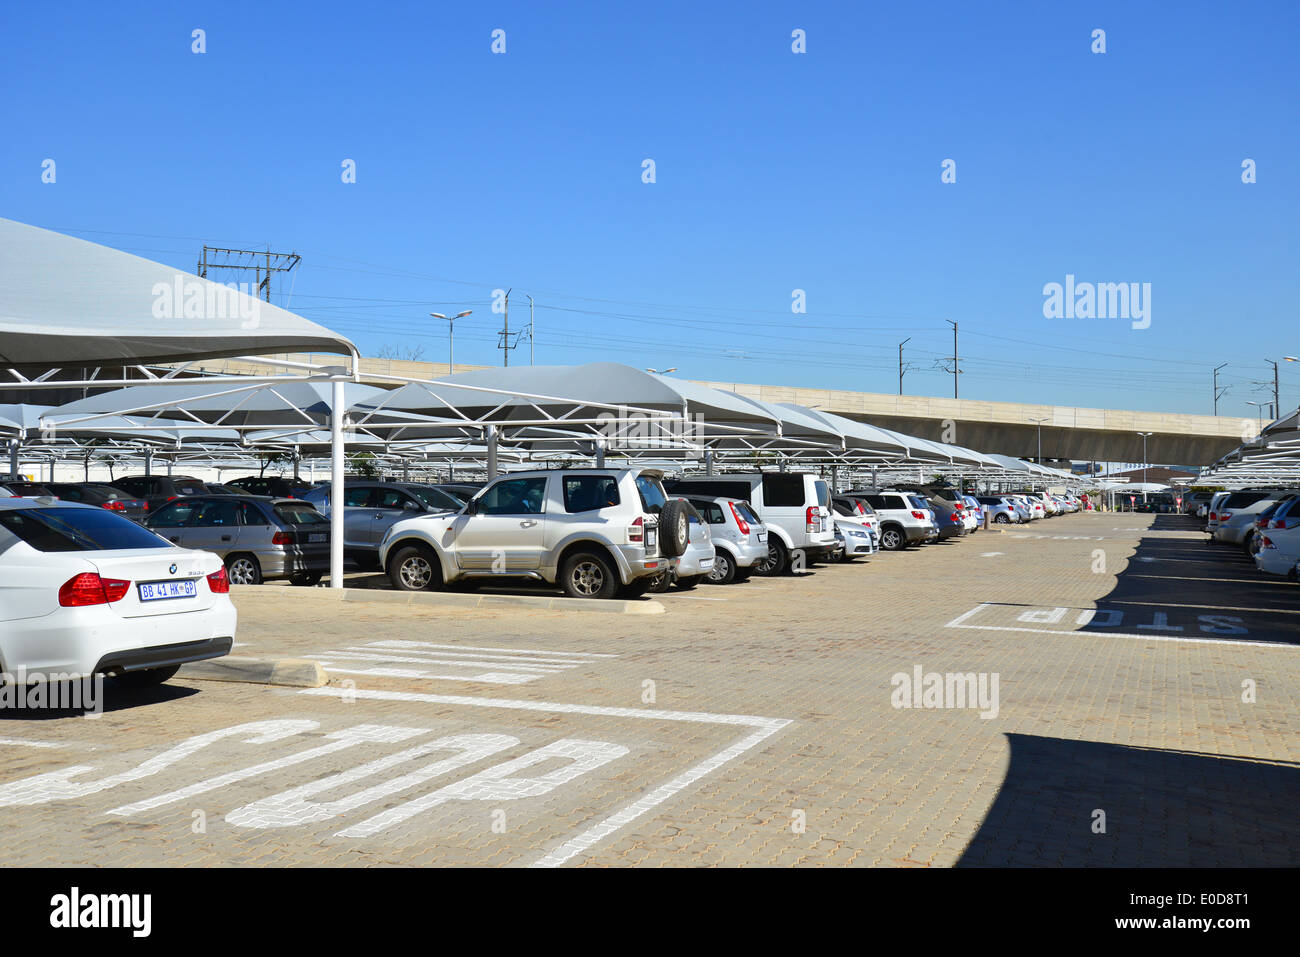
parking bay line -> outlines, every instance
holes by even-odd
[[[1170,641],[1188,643],[1203,643],[1250,647],[1287,648],[1295,650],[1296,646],[1281,642],[1261,642],[1225,639],[1217,639],[1105,631],[1069,631],[1006,625],[973,625],[964,623],[967,619],[986,608],[1001,607],[1002,603],[983,603],[943,626],[947,628],[1013,632],[1023,632],[1061,636],[1092,636],[1126,638],[1148,641]],[[1089,611],[1096,610],[1079,608],[1070,610]],[[1197,607],[1214,607],[1210,606],[1192,606]],[[1130,604],[1147,604],[1134,602]]]
[[[367,689],[346,689],[322,687],[301,690],[299,694],[342,698],[416,702],[518,710],[710,724],[719,724],[755,728],[752,733],[647,793],[637,800],[544,855],[529,866],[535,867],[557,867],[588,850],[620,829],[762,742],[791,723],[791,719],[770,718],[758,716],[696,712],[688,712],[487,698]]]

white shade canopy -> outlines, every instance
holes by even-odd
[[[285,352],[316,352],[356,355],[351,341],[294,314],[248,294],[177,269],[87,241],[5,219],[0,219],[0,365],[19,369],[152,363]]]

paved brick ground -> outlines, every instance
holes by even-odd
[[[1029,864],[1299,864],[1300,733],[1300,585],[1262,579],[1238,552],[1206,547],[1190,523],[1175,516],[1074,515],[788,578],[664,595],[665,616],[576,615],[505,608],[461,611],[333,601],[271,587],[239,595],[241,654],[307,656],[330,662],[331,685],[316,692],[182,680],[145,695],[113,694],[101,717],[0,714],[0,819],[5,825],[4,864],[136,864],[843,865],[927,866]],[[997,675],[996,707],[901,707],[893,678],[921,673]],[[273,722],[232,735],[219,732],[252,722]]]

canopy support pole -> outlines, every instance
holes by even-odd
[[[706,475],[712,476],[714,473],[714,452],[710,449],[705,452],[704,458]]]
[[[144,451],[144,473],[146,477],[152,476],[152,469],[153,449],[150,447],[146,447]]]
[[[19,467],[19,459],[20,439],[16,437],[10,442],[10,473],[17,476]]]
[[[346,412],[343,379],[333,379],[332,384],[331,415],[330,421],[331,437],[330,535],[330,588],[343,589],[344,503],[344,458],[343,417]]]
[[[596,468],[605,468],[606,446],[604,439],[598,439],[595,444],[596,462]]]
[[[498,476],[498,432],[495,425],[487,425],[487,477],[489,481]]]

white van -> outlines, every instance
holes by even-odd
[[[689,475],[663,483],[670,494],[719,496],[748,501],[768,530],[768,557],[753,566],[756,573],[769,576],[783,574],[801,555],[805,563],[825,559],[837,547],[830,507],[831,495],[829,485],[813,473],[797,472],[755,472],[713,475]]]

